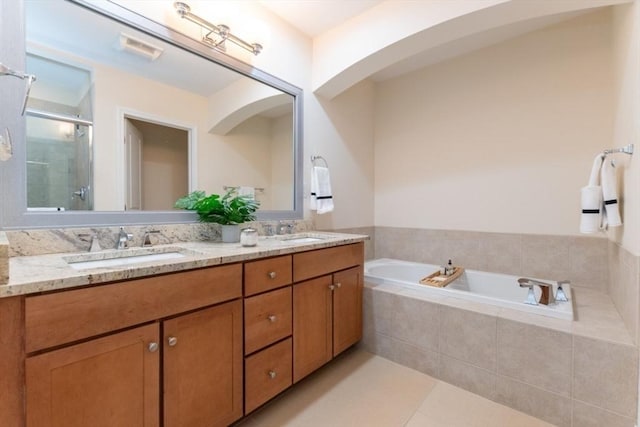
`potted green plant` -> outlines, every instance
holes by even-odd
[[[201,222],[214,223],[219,223],[222,227],[222,242],[238,242],[240,234],[239,224],[256,220],[255,213],[259,207],[259,202],[253,198],[246,196],[238,196],[236,189],[231,189],[222,196],[216,194],[206,195],[205,191],[197,190],[177,200],[174,206],[176,208],[196,211]]]

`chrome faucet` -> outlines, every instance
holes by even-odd
[[[551,305],[556,304],[556,299],[553,290],[553,285],[550,283],[540,281],[528,278],[518,278],[519,287],[528,288],[528,294],[525,301],[526,304],[535,305],[541,304],[546,305]],[[539,301],[536,301],[534,290],[534,286],[539,286],[541,290],[541,295]],[[566,296],[562,290],[562,294],[566,301]],[[567,280],[562,283],[569,283]],[[561,287],[559,287],[560,291]]]
[[[293,224],[287,224],[280,222],[279,222],[277,226],[277,233],[278,235],[291,234],[293,228]]]
[[[133,239],[133,234],[129,233],[126,232],[123,227],[120,227],[120,229],[116,246],[116,249],[124,249],[128,248],[128,242]]]

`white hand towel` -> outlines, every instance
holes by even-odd
[[[255,189],[254,187],[244,186],[240,186],[237,190],[238,196],[244,196],[249,198],[255,200]]]
[[[611,227],[616,227],[622,225],[618,204],[616,171],[612,161],[604,160],[601,172],[601,181],[604,207],[604,211],[606,214],[606,224]]]
[[[318,214],[323,214],[333,211],[334,205],[331,188],[329,171],[327,167],[314,166],[312,169],[311,180],[311,184],[310,188],[311,192],[310,209],[317,211]]]
[[[581,208],[582,210],[580,222],[580,232],[586,234],[600,231],[601,216],[600,211],[602,204],[602,192],[601,187],[596,185],[597,186],[586,186],[581,189]]]
[[[581,208],[580,233],[595,233],[600,231],[601,219],[602,195],[602,190],[599,185],[599,179],[603,158],[602,154],[598,154],[594,160],[590,176],[588,185],[581,189]]]

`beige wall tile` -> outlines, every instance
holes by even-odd
[[[496,272],[504,274],[520,275],[522,270],[522,236],[511,234],[487,233],[480,238],[480,244],[479,248],[480,252],[486,259],[486,271]]]
[[[375,332],[390,335],[392,330],[392,321],[394,314],[400,303],[400,297],[393,293],[379,290],[365,286],[363,292],[363,326],[366,328],[372,328]]]
[[[572,410],[570,398],[566,397],[519,382],[503,376],[498,375],[496,382],[496,401],[515,409],[531,415],[560,427],[571,427],[571,412]]]
[[[608,273],[608,240],[605,238],[583,237],[571,237],[569,240],[569,253],[570,269],[567,277],[577,285],[591,288],[606,292],[609,278]]]
[[[569,242],[567,238],[562,236],[527,235],[523,235],[522,260],[522,275],[544,279],[559,280],[570,278]]]
[[[598,406],[628,417],[636,417],[638,390],[638,351],[636,347],[617,344],[609,342],[580,337],[574,337],[574,364],[573,395],[575,399]]]
[[[439,351],[439,305],[418,299],[397,297],[397,302],[392,303],[392,308],[391,335],[396,338],[422,349],[437,352]]]
[[[488,370],[494,372],[496,368],[496,317],[472,312],[442,305],[440,320],[440,352],[446,355]]]
[[[442,354],[441,353],[440,357],[438,370],[439,374],[438,378],[448,383],[462,388],[463,389],[487,398],[493,400],[495,399],[495,389],[496,377],[495,373],[486,370],[460,361]]]
[[[570,397],[571,389],[572,338],[570,334],[513,321],[498,318],[497,339],[497,373],[529,384]]]
[[[423,373],[427,374],[433,377],[438,377],[438,353],[434,351],[425,350],[400,340],[392,339],[391,344],[391,353],[390,360]]]
[[[635,427],[635,419],[621,416],[597,407],[592,406],[579,401],[573,400],[573,427]]]

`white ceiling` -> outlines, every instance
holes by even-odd
[[[384,0],[259,0],[261,4],[288,22],[297,29],[311,37],[317,36],[374,6],[382,2]]]

